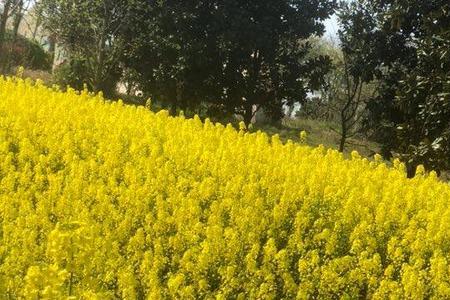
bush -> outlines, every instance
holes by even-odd
[[[350,161],[336,151],[290,143],[282,144],[277,136],[270,138],[263,133],[249,133],[198,119],[171,118],[165,110],[155,114],[144,108],[107,102],[98,96],[93,98],[85,92],[77,93],[70,89],[64,93],[17,79],[0,79],[0,248],[0,298],[73,298],[182,299],[186,298],[289,299],[431,298],[442,299],[450,297],[450,203],[450,186],[438,181],[434,173],[427,175],[420,166],[415,179],[407,180],[403,164],[396,161],[391,169],[377,157],[372,162],[354,152]]]
[[[55,69],[53,73],[53,82],[58,85],[64,90],[68,87],[74,88],[76,90],[81,90],[86,86],[92,91],[98,90],[103,92],[105,96],[111,99],[117,95],[116,87],[121,77],[120,73],[116,72],[111,72],[106,75],[96,88],[92,85],[93,79],[93,71],[88,66],[86,58],[73,57],[67,59],[58,66]]]
[[[9,65],[12,67],[22,66],[28,69],[37,70],[43,70],[47,71],[51,70],[52,64],[51,55],[44,50],[42,46],[35,41],[32,41],[23,36],[19,35],[14,43],[11,32],[7,32],[5,39],[6,41],[3,46],[6,51],[6,56],[5,58],[9,61]]]
[[[53,82],[60,86],[64,89],[69,86],[77,90],[81,90],[84,88],[85,80],[87,77],[87,71],[86,62],[81,59],[73,59],[71,60],[67,60],[62,63],[54,69],[53,76]]]

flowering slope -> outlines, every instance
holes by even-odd
[[[391,169],[377,159],[371,163],[354,153],[350,161],[335,151],[309,147],[292,143],[282,144],[276,136],[270,138],[263,133],[250,134],[207,121],[169,117],[165,111],[155,114],[143,108],[105,102],[101,97],[70,91],[64,93],[18,79],[0,79],[0,299],[57,299],[162,299],[173,298],[262,299],[411,298],[450,298],[450,204],[450,187],[438,181],[435,175],[420,174],[412,180],[406,179],[402,164],[397,161]]]

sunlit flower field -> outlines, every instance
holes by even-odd
[[[444,299],[450,296],[450,187],[419,167],[417,178],[407,180],[403,165],[397,161],[390,168],[377,156],[372,160],[361,158],[355,151],[348,160],[340,152],[288,142],[283,144],[277,136],[269,137],[263,133],[247,133],[243,125],[240,129],[194,118],[170,117],[166,111],[154,113],[144,107],[125,106],[120,102],[109,102],[100,97],[70,90],[65,93],[17,78],[1,78],[0,83],[0,299],[361,299]],[[303,132],[300,139],[308,139]]]

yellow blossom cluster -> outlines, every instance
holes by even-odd
[[[373,160],[362,158],[355,151],[349,160],[336,151],[310,147],[292,142],[282,143],[277,135],[270,137],[261,132],[251,133],[242,126],[240,130],[196,118],[170,117],[166,111],[153,113],[144,107],[125,106],[120,102],[109,102],[100,97],[70,90],[64,93],[37,83],[15,78],[0,78],[0,299],[365,299],[450,299],[450,186],[437,180],[435,173],[420,172],[413,180],[406,178],[403,164],[397,161],[389,168],[378,156]]]

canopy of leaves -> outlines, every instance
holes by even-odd
[[[121,59],[126,41],[123,33],[132,20],[131,10],[137,3],[133,0],[92,0],[88,1],[78,0],[41,0],[38,8],[43,17],[45,28],[54,36],[65,51],[68,60],[84,61],[85,81],[94,91],[104,91],[106,95],[111,94],[115,87],[115,83],[120,79],[122,71],[121,66]]]
[[[314,34],[321,35],[324,29],[322,22],[332,13],[335,5],[335,0],[293,1],[245,1],[229,0],[225,1],[150,1],[148,5],[141,6],[140,17],[129,30],[139,35],[133,35],[128,53],[128,66],[136,70],[140,77],[144,79],[141,84],[158,100],[168,102],[173,107],[184,108],[198,106],[199,102],[209,103],[209,108],[243,115],[247,122],[251,118],[255,107],[262,108],[274,115],[280,114],[282,104],[303,101],[307,91],[317,85],[329,66],[329,60],[325,57],[305,59],[311,45],[301,42]]]
[[[371,130],[374,138],[383,144],[386,157],[394,153],[398,153],[407,159],[412,169],[419,163],[423,163],[430,168],[448,168],[448,144],[446,136],[448,135],[448,77],[449,71],[448,58],[449,7],[448,0],[432,0],[428,1],[416,0],[409,1],[389,0],[359,0],[343,6],[340,15],[342,26],[343,48],[345,52],[358,54],[353,62],[355,72],[365,73],[365,80],[370,81],[376,78],[380,81],[378,96],[373,98],[368,107],[370,116],[367,120],[367,128]]]
[[[450,169],[450,3],[431,12],[424,20],[424,30],[426,35],[417,40],[417,66],[401,81],[397,100],[402,111],[409,116],[408,121],[398,127],[401,144],[401,149],[406,159],[415,164],[424,164],[431,168],[438,169]]]

